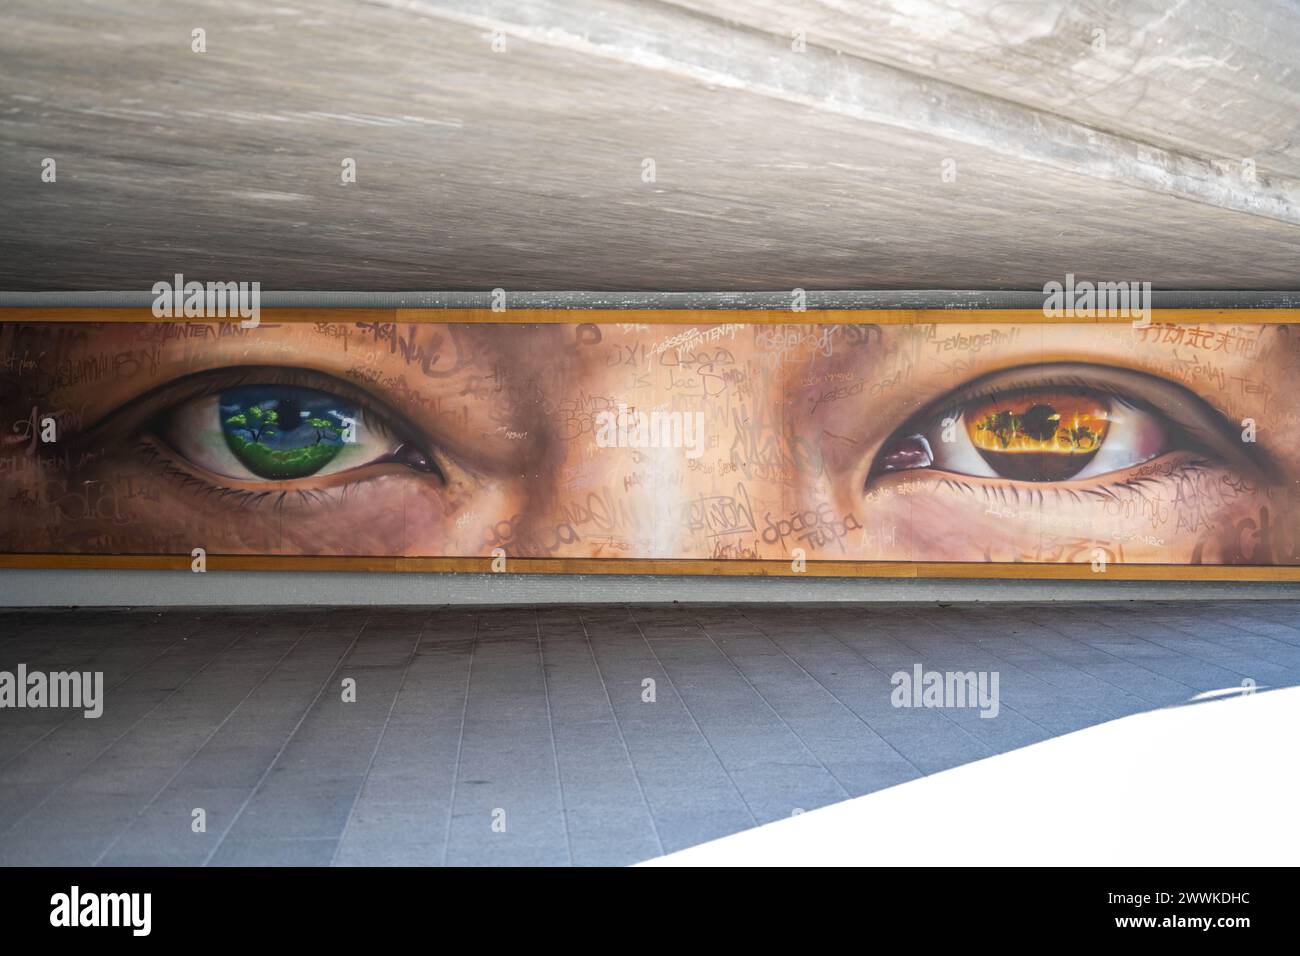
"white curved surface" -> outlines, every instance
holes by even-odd
[[[640,865],[733,866],[792,865],[1110,865],[1297,865],[1300,854],[1300,688],[1288,688],[1164,709],[1120,719],[684,850]]]

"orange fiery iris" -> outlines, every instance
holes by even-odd
[[[972,444],[999,474],[1024,480],[1052,481],[1064,480],[1083,468],[1095,454],[1105,439],[1111,421],[1108,401],[1095,395],[1039,389],[1013,397],[997,396],[969,408],[963,418]]]

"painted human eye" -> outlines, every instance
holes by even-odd
[[[954,391],[903,425],[881,448],[872,466],[869,481],[892,472],[922,469],[968,477],[1034,483],[1064,483],[1119,475],[1180,452],[1217,462],[1251,468],[1258,465],[1233,437],[1225,420],[1205,402],[1182,387],[1144,373],[1109,367],[1065,363],[996,373]]]
[[[116,412],[127,432],[138,427],[146,446],[197,479],[257,487],[281,483],[339,481],[374,467],[400,467],[442,478],[442,470],[412,429],[366,394],[316,373],[289,369],[245,369],[201,374],[193,380],[169,385],[142,400],[139,407]]]
[[[882,471],[921,466],[976,477],[1000,478],[1030,482],[1055,482],[1091,477],[1143,464],[1171,449],[1170,437],[1158,415],[1117,398],[1082,388],[1034,388],[1004,392],[969,402],[946,417],[937,439],[920,434],[902,437],[880,461]]]
[[[160,432],[173,448],[191,462],[215,474],[245,481],[288,481],[336,474],[368,463],[393,458],[403,443],[371,418],[368,422],[357,404],[320,390],[287,385],[244,385],[194,399],[169,414]]]

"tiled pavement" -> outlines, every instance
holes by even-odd
[[[1262,687],[1300,685],[1300,603],[1243,601],[1174,603],[569,606],[479,608],[0,611],[0,670],[102,670],[107,691],[104,714],[96,721],[67,710],[0,710],[0,864],[625,864],[1122,716],[1186,702],[1200,693],[1256,682]],[[1002,713],[990,721],[973,710],[894,709],[889,675],[919,663],[927,670],[997,671]],[[356,681],[356,702],[342,700],[346,678]],[[193,832],[196,808],[205,811],[206,830]]]

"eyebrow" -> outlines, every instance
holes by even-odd
[[[994,324],[987,325],[888,326],[874,342],[855,349],[836,349],[832,356],[810,355],[787,383],[787,403],[798,423],[816,421],[836,434],[864,442],[889,437],[881,415],[867,415],[869,411],[905,405],[909,417],[984,378],[1017,369],[1073,364],[1088,365],[1148,375],[1166,384],[1179,387],[1227,422],[1236,421],[1234,407],[1242,402],[1242,389],[1269,387],[1265,384],[1251,382],[1248,365],[1233,363],[1220,369],[1229,388],[1214,390],[1173,370],[1188,363],[1167,352],[1148,348],[1126,349],[1118,328],[1071,325],[1062,328],[1077,335],[1102,336],[1091,340],[1097,349],[1054,348],[1049,360],[1044,335],[1055,326],[1023,327]],[[912,372],[891,385],[901,364],[911,360]]]
[[[472,468],[499,473],[514,470],[521,456],[531,459],[545,443],[543,419],[519,391],[501,387],[502,369],[508,366],[506,343],[517,349],[523,329],[511,327],[509,337],[468,336],[450,325],[395,325],[381,331],[364,323],[268,323],[239,335],[213,330],[219,323],[130,323],[90,327],[64,354],[60,364],[74,380],[58,387],[59,401],[71,401],[93,385],[96,404],[105,410],[101,422],[126,407],[192,376],[237,368],[249,371],[250,384],[257,368],[280,369],[303,368],[344,381],[404,417],[424,438]]]

